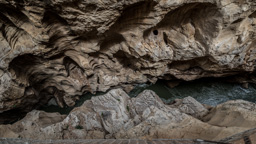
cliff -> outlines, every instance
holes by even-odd
[[[256,2],[252,0],[123,0],[48,0],[41,1],[36,0],[0,0],[0,89],[0,113],[12,110],[29,111],[48,101],[51,97],[55,97],[61,107],[74,105],[81,94],[88,92],[105,91],[113,87],[118,86],[128,91],[137,83],[154,82],[158,79],[172,80],[177,79],[188,81],[204,77],[220,77],[233,75],[245,72],[249,73],[254,71],[255,66],[256,52],[255,46],[256,42]]]

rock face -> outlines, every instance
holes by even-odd
[[[210,110],[207,109],[201,104],[191,97],[184,98],[177,103],[170,105],[165,105],[157,95],[152,91],[146,90],[134,98],[130,98],[122,89],[115,89],[110,91],[105,95],[94,97],[72,111],[67,116],[56,113],[48,113],[41,111],[34,110],[28,114],[25,118],[11,125],[0,125],[0,137],[38,139],[125,139],[156,139],[160,138],[165,139],[192,139],[219,140],[243,131],[256,127],[256,104],[240,100],[226,102]]]
[[[232,75],[242,72],[252,72],[255,66],[256,22],[256,2],[252,0],[124,0],[81,0],[46,0],[42,1],[36,0],[0,0],[0,79],[0,112],[2,116],[7,110],[16,110],[29,111],[34,108],[54,97],[60,106],[72,106],[81,94],[86,92],[105,91],[117,85],[129,91],[135,83],[154,82],[158,79],[168,79],[192,80],[203,77],[216,77]]]

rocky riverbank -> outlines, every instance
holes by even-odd
[[[0,137],[15,138],[40,139],[160,139],[198,139],[213,140],[217,141],[240,132],[256,127],[256,104],[241,100],[228,101],[215,107],[206,106],[201,104],[191,97],[187,97],[183,99],[178,99],[173,103],[169,105],[163,103],[161,99],[152,91],[146,90],[139,94],[137,97],[131,98],[122,89],[115,89],[110,91],[106,94],[101,96],[93,97],[89,100],[85,101],[81,106],[74,109],[67,115],[61,115],[58,113],[51,113],[35,110],[28,113],[25,118],[11,125],[0,125]]]

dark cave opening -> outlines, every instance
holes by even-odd
[[[158,30],[153,30],[153,34],[156,35],[158,35]]]
[[[42,105],[46,104],[53,95],[50,91],[50,87],[48,87],[44,89],[41,88],[42,86],[45,82],[45,80],[49,75],[38,69],[37,66],[39,67],[48,59],[45,59],[41,57],[30,54],[24,54],[26,55],[21,55],[13,59],[9,64],[9,70],[15,77],[16,78],[12,80],[16,88],[20,92],[24,91],[24,93],[14,93],[14,94],[11,98],[7,99],[6,98],[6,102],[10,101],[14,101],[17,103],[13,104],[13,109],[5,111],[2,113],[0,113],[0,124],[8,124],[13,123],[22,118],[29,112],[40,107]]]

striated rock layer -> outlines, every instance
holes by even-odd
[[[169,105],[164,104],[158,96],[152,91],[146,90],[136,97],[130,98],[122,89],[114,89],[104,95],[95,97],[87,101],[81,106],[74,109],[67,116],[56,113],[48,113],[41,111],[34,110],[28,113],[25,118],[11,125],[0,125],[0,137],[34,139],[41,140],[50,139],[160,139],[200,139],[217,141],[243,131],[256,127],[256,104],[241,100],[229,101],[210,109],[208,109],[191,97],[187,97],[181,100],[176,100],[176,103]]]
[[[117,85],[129,91],[135,83],[155,82],[158,78],[168,80],[177,79],[189,81],[203,77],[217,77],[233,75],[243,72],[253,72],[255,67],[256,51],[255,47],[256,41],[256,2],[252,0],[46,0],[42,1],[36,0],[0,0],[0,108],[0,114],[12,110],[28,111],[48,101],[51,97],[55,97],[58,103],[62,108],[66,105],[72,106],[82,93],[88,92],[105,91]]]

